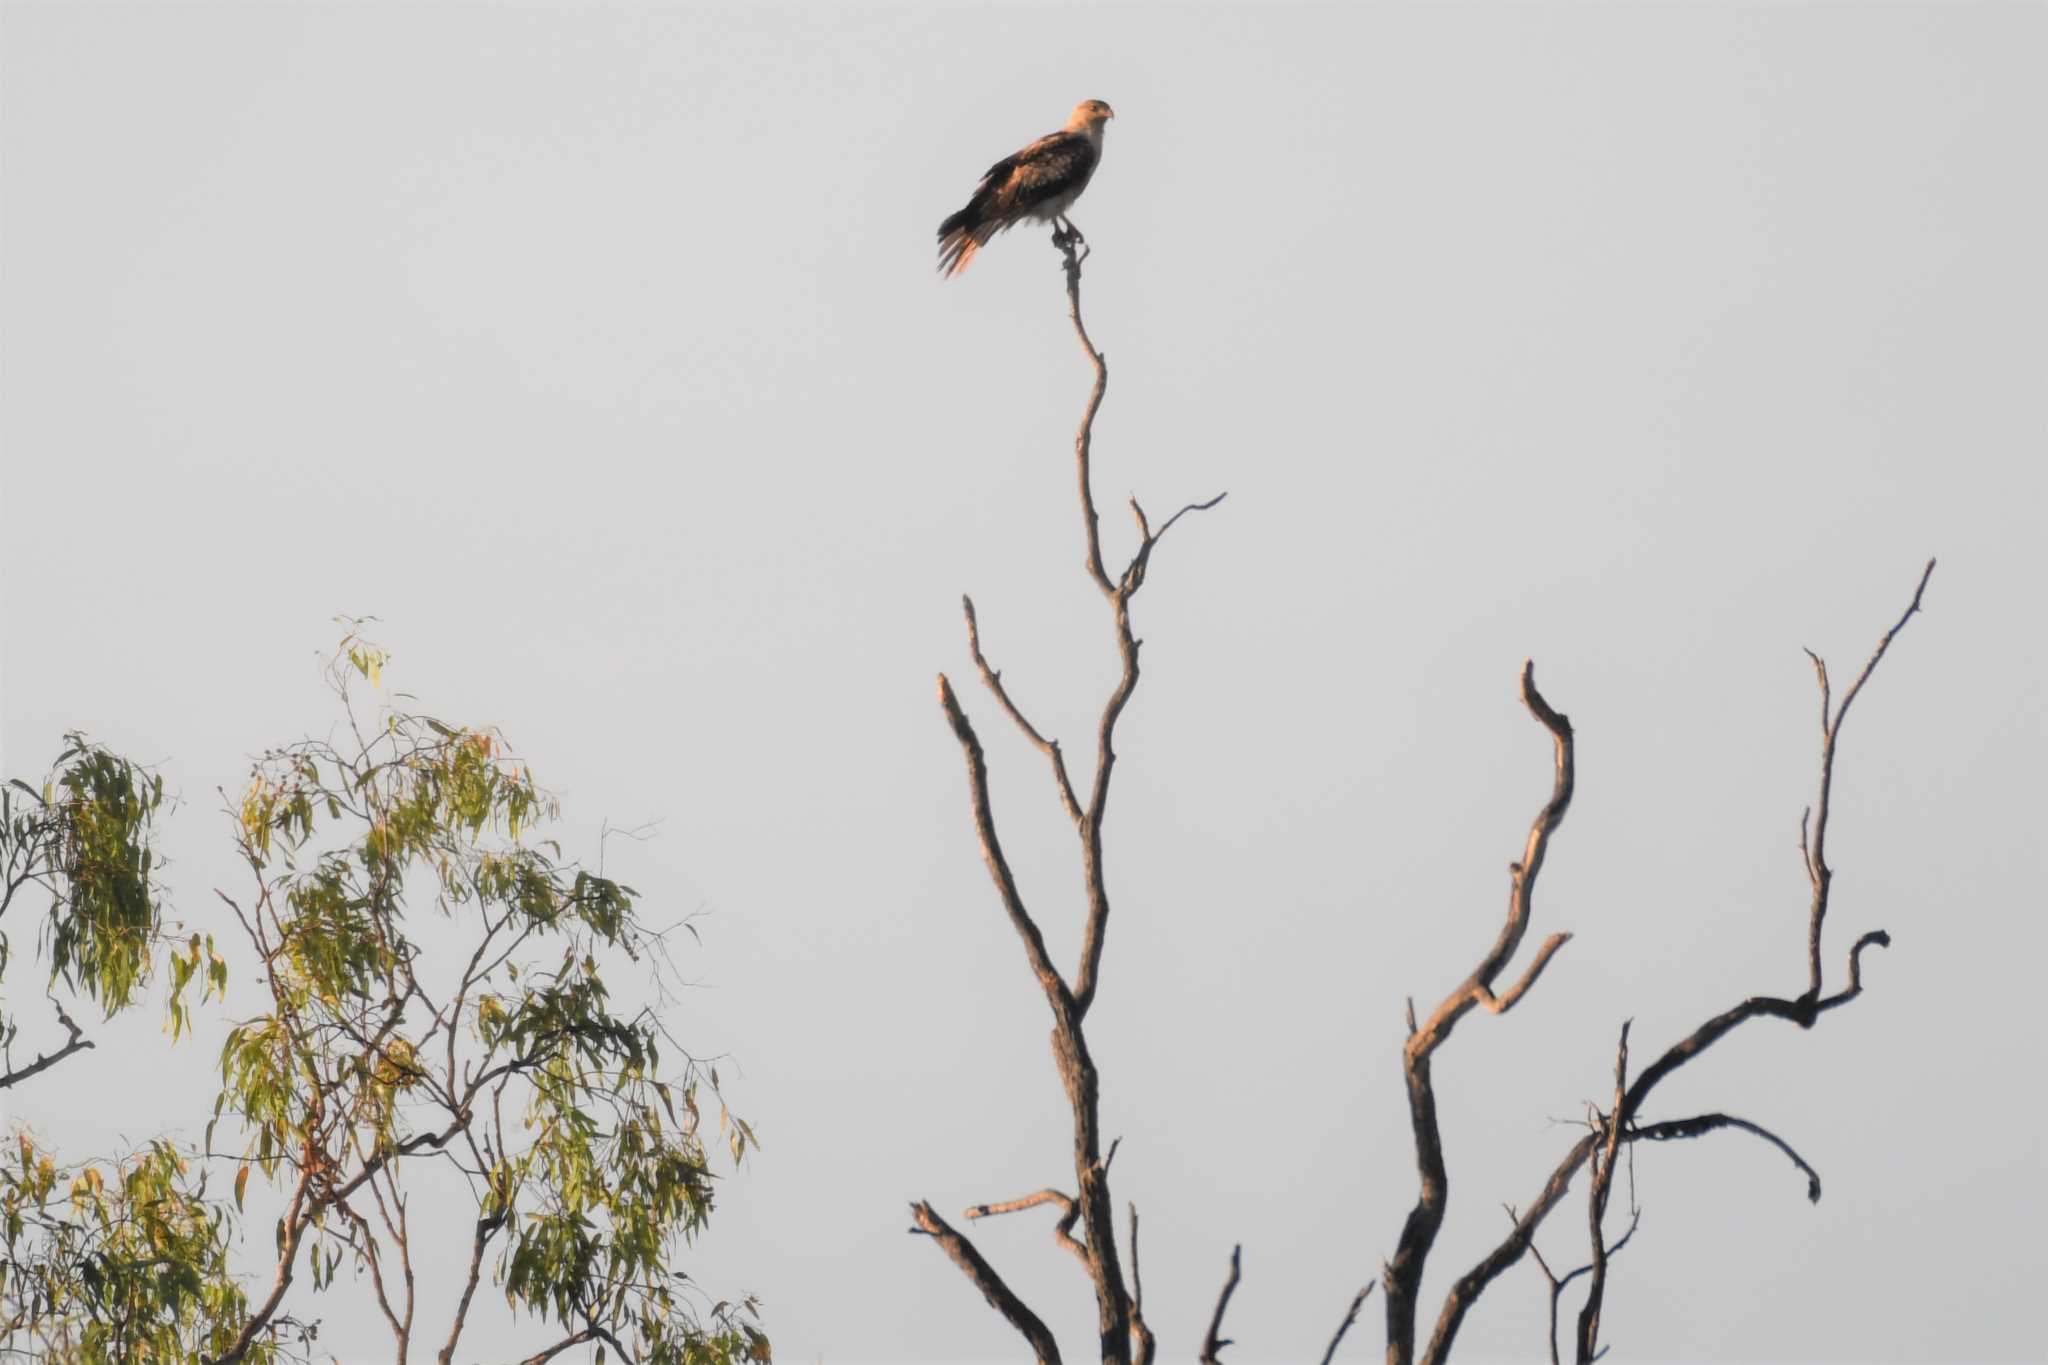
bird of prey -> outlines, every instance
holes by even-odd
[[[1110,106],[1101,100],[1087,100],[1075,107],[1063,130],[1041,138],[989,168],[966,206],[946,219],[938,228],[939,270],[948,277],[963,269],[996,234],[1028,219],[1055,224],[1054,243],[1062,245],[1083,240],[1066,215],[1100,163],[1105,121],[1115,116]]]

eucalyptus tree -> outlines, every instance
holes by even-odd
[[[712,1140],[738,1164],[755,1143],[752,1129],[719,1099],[716,1069],[676,1044],[662,1018],[673,1002],[669,933],[647,921],[635,889],[567,857],[548,833],[560,809],[499,735],[376,702],[388,656],[351,628],[326,670],[342,714],[328,735],[265,752],[227,806],[242,884],[217,892],[224,952],[205,934],[177,937],[167,922],[152,831],[165,797],[161,778],[75,736],[44,784],[10,783],[0,825],[6,913],[40,893],[48,907],[37,936],[64,1042],[19,1064],[7,1050],[0,1090],[21,1086],[95,1046],[58,997],[83,997],[111,1015],[138,1002],[165,968],[171,1041],[193,1031],[189,995],[225,996],[232,957],[244,1015],[225,1028],[213,1114],[166,1112],[166,1128],[205,1126],[199,1150],[160,1138],[125,1156],[67,1164],[23,1125],[0,1161],[0,1354],[66,1361],[208,1365],[311,1359],[320,1325],[351,1285],[375,1302],[395,1359],[451,1362],[484,1306],[501,1295],[537,1363],[574,1348],[648,1365],[705,1365],[770,1358],[755,1302],[705,1294],[678,1263],[713,1208]],[[422,1269],[453,1263],[459,1271],[452,1291]],[[14,1020],[0,1014],[0,1047],[14,1043]]]
[[[308,1283],[317,1295],[345,1271],[363,1278],[390,1335],[392,1359],[454,1361],[486,1278],[530,1327],[532,1363],[581,1345],[655,1365],[768,1359],[754,1301],[712,1298],[677,1263],[714,1206],[707,1109],[735,1163],[753,1144],[752,1130],[718,1100],[716,1071],[674,1042],[658,1011],[669,1000],[668,935],[645,920],[634,889],[568,858],[546,833],[559,808],[496,733],[361,700],[380,686],[387,655],[352,630],[327,670],[343,714],[332,739],[303,741],[263,754],[231,810],[245,885],[223,893],[265,995],[263,1010],[234,1024],[223,1047],[209,1154],[243,1137],[232,1188],[238,1206],[257,1177],[280,1199],[274,1258],[218,1365],[255,1358]],[[448,1302],[422,1294],[415,1270],[428,1260],[460,1266],[460,1282]],[[614,997],[613,979],[643,969],[654,986],[638,1006]],[[463,1219],[415,1216],[416,1201],[465,1200]]]
[[[20,1124],[0,1160],[0,1352],[41,1359],[125,1361],[194,1359],[230,1345],[245,1302],[230,1266],[233,1224],[226,1210],[206,1197],[204,1173],[176,1145],[158,1140],[127,1156],[68,1160]],[[162,968],[169,967],[168,1031],[173,1041],[190,1031],[189,988],[197,981],[204,997],[224,989],[227,969],[208,935],[177,936],[167,921],[155,832],[165,801],[162,777],[74,733],[40,784],[11,779],[0,794],[0,971],[14,964],[14,938],[26,930],[61,1037],[23,1057],[22,1018],[0,1003],[0,1091],[17,1117],[54,1102],[63,1067],[96,1045],[65,1005],[92,1004],[106,1020],[143,1002]],[[266,1335],[261,1358],[271,1358],[277,1334]]]

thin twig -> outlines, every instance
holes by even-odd
[[[1922,598],[1937,561],[1931,557],[1923,570],[1908,607],[1885,634],[1831,715],[1827,711],[1829,695],[1827,670],[1823,661],[1809,649],[1819,678],[1822,710],[1822,744],[1819,785],[1810,851],[1808,856],[1812,890],[1808,934],[1809,996],[1817,999],[1822,991],[1822,933],[1829,906],[1832,874],[1825,857],[1836,750],[1841,729],[1849,710],[1898,634],[1922,608]]]
[[[1063,807],[1073,822],[1079,827],[1084,817],[1069,777],[1060,743],[1055,739],[1048,739],[1024,716],[1001,682],[1001,674],[990,666],[984,656],[979,639],[976,612],[971,598],[963,594],[962,601],[966,621],[971,656],[985,684],[1011,719],[1035,747],[1049,759]]]
[[[1345,1335],[1355,1323],[1366,1300],[1374,1287],[1374,1282],[1368,1281],[1354,1296],[1343,1319],[1338,1326],[1321,1359],[1321,1365],[1330,1365]]]
[[[1156,1349],[1156,1339],[1144,1320],[1142,1282],[1139,1258],[1139,1216],[1134,1202],[1128,1204],[1132,1275],[1131,1331],[1137,1347],[1133,1365],[1152,1365]]]

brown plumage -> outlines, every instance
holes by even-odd
[[[946,219],[938,228],[939,270],[948,277],[966,268],[976,253],[998,233],[1027,220],[1053,222],[1059,235],[1081,236],[1065,216],[1090,179],[1101,159],[1104,123],[1115,115],[1108,103],[1089,99],[1076,107],[1062,131],[1043,137],[989,168],[966,206]]]

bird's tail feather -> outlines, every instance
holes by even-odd
[[[980,246],[970,234],[959,233],[941,243],[939,269],[943,277],[949,278],[967,268]]]
[[[942,276],[949,278],[967,267],[977,252],[989,242],[1002,225],[982,219],[976,211],[976,206],[972,204],[946,219],[939,227],[939,269]]]

